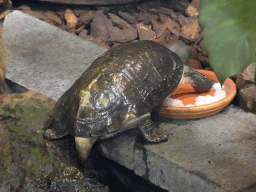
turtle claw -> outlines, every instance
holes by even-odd
[[[167,131],[160,127],[155,125],[151,119],[148,119],[139,125],[139,127],[140,129],[144,138],[149,142],[153,142],[156,143],[166,141],[168,140],[168,136]]]

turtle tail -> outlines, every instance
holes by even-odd
[[[205,92],[209,91],[214,83],[215,82],[209,79],[205,76],[198,72],[193,68],[186,65],[184,65],[184,72],[182,77],[181,82],[180,84],[187,83],[191,84],[197,93],[198,92]]]

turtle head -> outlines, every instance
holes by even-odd
[[[178,87],[182,84],[188,83],[192,85],[196,92],[205,92],[209,91],[214,83],[214,81],[209,80],[209,79],[200,73],[198,72],[193,68],[186,65],[184,65],[184,68],[182,77],[178,86]],[[171,43],[165,46],[173,52],[177,54],[184,64],[185,64],[190,57],[192,53],[191,52],[188,48],[186,44],[180,41],[171,42]]]
[[[186,63],[186,62],[190,57],[192,53],[191,52],[188,48],[186,44],[180,41],[175,41],[170,43],[166,45],[165,45],[168,49],[177,54],[184,64]]]
[[[185,64],[183,74],[181,80],[179,84],[179,87],[182,84],[188,83],[192,85],[196,92],[205,92],[209,91],[214,83],[215,82],[211,80],[205,76],[198,72],[193,68],[186,65]]]

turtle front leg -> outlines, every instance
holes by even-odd
[[[93,144],[94,144],[98,137],[91,137],[87,138],[79,137],[75,137],[75,142],[77,151],[79,156],[82,161],[85,161],[89,155]]]
[[[159,142],[166,141],[168,140],[168,136],[167,131],[160,127],[154,124],[154,122],[150,119],[146,119],[146,120],[142,122],[139,124],[139,128],[141,131],[143,136],[148,142],[152,142],[156,143]]]

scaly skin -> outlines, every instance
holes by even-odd
[[[0,0],[0,94],[1,94],[8,91],[7,85],[5,83],[6,72],[8,60],[9,53],[2,37],[3,33],[3,24],[5,16],[10,12],[9,9],[11,5],[11,1],[9,0]]]

